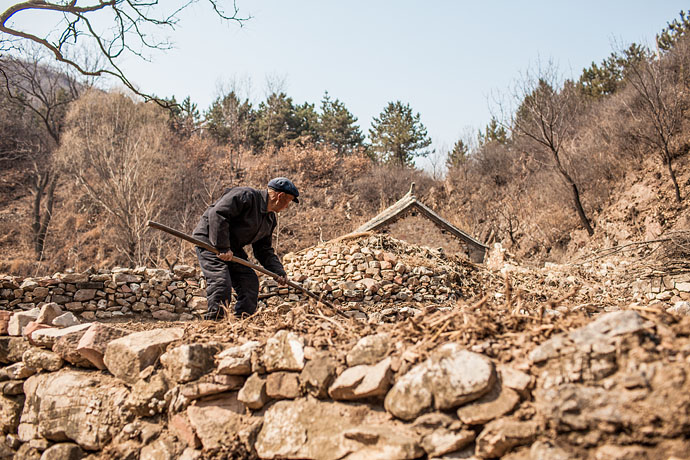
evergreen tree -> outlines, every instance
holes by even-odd
[[[178,105],[174,96],[169,100],[170,112],[170,119],[169,123],[172,130],[180,136],[189,137],[199,126],[201,117],[196,103],[192,103],[189,96],[186,97],[181,104]]]
[[[615,93],[621,86],[631,66],[637,64],[643,60],[648,59],[649,53],[645,47],[633,43],[620,54],[614,52],[599,65],[593,62],[591,67],[583,69],[583,72],[578,82],[578,88],[581,94],[594,98],[600,98]]]
[[[426,149],[431,145],[431,141],[424,126],[421,122],[419,113],[413,115],[412,110],[409,105],[396,100],[396,102],[390,102],[381,114],[373,119],[372,127],[369,132],[372,150],[376,157],[382,161],[402,166],[412,166],[415,157],[427,157],[431,151]]]
[[[224,144],[228,144],[236,148],[240,146],[245,145],[249,142],[250,125],[254,116],[251,103],[246,99],[242,102],[233,90],[232,91],[225,96],[217,98],[212,104],[205,116],[205,126],[211,136],[219,143]]]
[[[462,140],[458,140],[455,144],[452,150],[448,153],[446,161],[446,168],[451,169],[456,168],[462,165],[467,159],[468,154],[469,150],[467,146]]]
[[[355,149],[363,147],[364,138],[359,127],[355,124],[357,120],[338,99],[332,100],[326,90],[321,103],[321,113],[319,118],[318,133],[320,142],[333,148],[341,155],[346,153],[350,153]]]
[[[290,129],[293,133],[289,138],[293,138],[316,141],[318,137],[319,125],[319,116],[315,109],[314,104],[310,104],[306,102],[304,104],[296,106],[293,119],[292,118]]]
[[[269,95],[265,102],[261,102],[256,112],[256,116],[251,128],[251,133],[253,144],[258,150],[280,148],[290,140],[295,138],[295,129],[298,124],[296,120],[295,109],[291,98],[282,93],[273,93]]]
[[[491,142],[495,142],[501,144],[506,144],[508,139],[507,138],[507,133],[504,127],[493,117],[487,125],[484,133],[479,129],[478,137],[479,145],[484,145]]]
[[[680,20],[676,19],[669,23],[667,25],[656,37],[657,45],[660,51],[666,52],[670,50],[675,46],[676,42],[690,30],[690,16],[685,11],[681,10],[680,15]]]

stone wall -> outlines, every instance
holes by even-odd
[[[131,332],[100,324],[24,332],[24,336],[0,337],[0,406],[0,458],[71,459],[123,458],[136,460],[221,458],[248,459],[298,458],[319,460],[354,459],[475,459],[508,458],[516,460],[575,458],[668,458],[686,450],[688,415],[682,411],[668,411],[668,407],[689,407],[687,361],[656,346],[655,325],[632,310],[603,314],[582,328],[555,335],[532,350],[527,361],[506,365],[456,343],[438,343],[426,356],[414,358],[414,350],[402,350],[384,333],[366,335],[349,347],[345,356],[308,346],[308,338],[288,329],[280,329],[261,342],[244,339],[241,345],[198,340],[185,344],[183,327]]]

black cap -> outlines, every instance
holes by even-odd
[[[283,192],[291,195],[294,197],[293,201],[299,204],[298,195],[299,197],[299,192],[293,182],[287,178],[283,177],[280,177],[269,180],[268,187],[274,190],[279,192]]]

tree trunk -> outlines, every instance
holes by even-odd
[[[558,170],[571,188],[575,207],[581,222],[591,237],[593,235],[594,231],[586,215],[581,203],[579,190],[575,182],[562,165],[557,151],[552,148],[551,152],[553,156]]]
[[[46,194],[46,209],[42,219],[40,225],[36,238],[35,248],[37,260],[41,260],[43,255],[45,239],[50,222],[52,218],[52,212],[54,201],[54,194],[57,182],[57,177],[54,173],[50,180]]]
[[[672,166],[672,159],[670,153],[667,149],[664,153],[665,153],[665,162],[667,166],[669,174],[671,178],[674,188],[676,199],[678,203],[682,203],[679,186]]]

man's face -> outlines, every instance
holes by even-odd
[[[280,191],[277,195],[277,201],[274,212],[280,212],[286,209],[294,199],[294,196]]]

